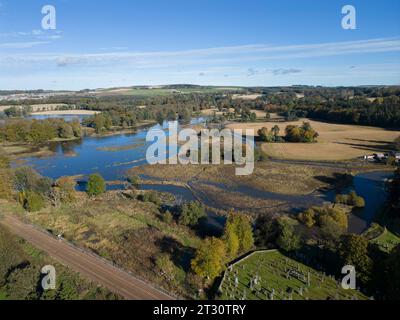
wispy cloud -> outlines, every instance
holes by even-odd
[[[289,68],[291,69],[278,69],[272,70],[272,73],[275,75],[284,75],[300,73],[303,71],[299,69]]]
[[[273,70],[262,68],[264,69],[248,68],[246,74],[249,77],[254,76],[267,74],[271,74],[275,76],[284,75],[286,75],[300,73],[302,72],[302,70],[293,68],[285,69],[286,68],[273,69]]]
[[[23,49],[32,48],[36,46],[47,44],[48,44],[48,42],[40,41],[34,41],[32,42],[14,42],[4,43],[0,43],[0,48],[7,49]]]
[[[63,36],[63,31],[59,30],[52,31],[54,30],[47,31],[39,29],[35,29],[28,31],[24,31],[4,32],[0,33],[0,38],[30,38],[44,40],[57,40],[62,38]]]
[[[138,52],[122,51],[87,53],[31,54],[13,54],[13,61],[27,63],[45,62],[63,66],[80,64],[97,65],[122,64],[120,65],[128,64],[134,67],[168,67],[180,65],[198,65],[212,63],[246,62],[300,59],[304,59],[318,57],[385,52],[400,52],[400,39],[396,38],[387,38],[385,39],[375,39],[355,41],[313,44],[309,44],[278,46],[261,44],[198,49],[193,50]],[[0,46],[7,47],[24,48],[35,45],[44,44],[44,42],[29,42],[25,45],[11,44],[0,44]],[[6,58],[11,58],[5,55],[0,55],[0,63]],[[285,74],[286,70],[280,70],[275,74]],[[290,74],[297,70],[289,70]],[[43,36],[39,34],[36,36]]]
[[[73,57],[62,57],[57,60],[57,66],[61,67],[65,67],[70,65],[85,64],[88,62],[85,58]]]
[[[9,88],[24,85],[35,73],[35,79],[41,79],[42,87],[52,87],[50,80],[58,79],[58,87],[99,87],[111,85],[111,80],[116,81],[112,85],[121,83],[121,79],[125,79],[122,84],[142,83],[155,84],[175,82],[177,83],[194,82],[206,84],[221,84],[252,85],[264,85],[296,84],[300,83],[311,84],[336,85],[373,83],[399,83],[399,65],[388,66],[389,62],[383,60],[382,65],[362,68],[357,64],[360,57],[360,62],[375,62],[383,57],[370,53],[400,52],[400,38],[375,39],[329,43],[289,45],[260,44],[173,51],[157,51],[139,52],[109,48],[110,51],[82,52],[63,52],[50,40],[40,40],[34,37],[32,41],[10,42],[0,43],[0,86]],[[314,66],[315,57],[332,57],[341,55],[350,59],[344,67],[340,61],[332,64],[333,59],[319,59],[318,64]],[[59,52],[34,52],[28,48],[48,44],[46,48],[54,48]],[[349,67],[354,64],[358,67],[354,70]],[[12,83],[10,75],[14,74]],[[35,37],[41,37],[40,32]],[[36,81],[32,87],[37,86]]]

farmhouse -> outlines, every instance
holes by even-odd
[[[382,162],[386,161],[390,158],[393,158],[397,161],[395,162],[400,162],[400,152],[396,152],[392,151],[388,153],[377,153],[370,155],[365,155],[364,158],[365,161],[371,161]]]

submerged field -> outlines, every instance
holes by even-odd
[[[342,289],[338,280],[301,263],[287,257],[276,250],[271,251],[263,251],[257,252],[243,259],[230,267],[226,272],[220,286],[220,299],[225,300],[238,300],[242,299],[253,300],[351,300],[353,299],[364,300],[368,298],[357,290],[346,290]]]
[[[254,172],[251,176],[235,176],[235,166],[229,165],[164,165],[144,166],[133,168],[129,172],[140,176],[145,184],[159,184],[179,186],[190,190],[197,199],[205,204],[208,208],[217,213],[223,215],[233,209],[237,212],[256,214],[289,212],[297,208],[307,208],[314,205],[322,205],[325,201],[329,201],[320,190],[334,188],[345,182],[347,174],[351,174],[351,169],[343,167],[337,168],[326,166],[310,166],[264,161],[266,162],[256,162]]]
[[[329,187],[335,184],[342,174],[351,173],[353,169],[357,170],[361,168],[351,166],[317,165],[308,165],[292,163],[282,163],[271,161],[255,162],[254,172],[250,175],[246,176],[237,176],[235,173],[236,166],[232,165],[155,165],[132,168],[131,172],[145,176],[145,180],[163,181],[167,183],[172,183],[189,184],[193,186],[200,184],[209,184],[221,188],[221,189],[240,186],[257,189],[264,192],[270,192],[291,195],[307,195],[320,188]]]
[[[257,131],[263,127],[270,129],[277,124],[280,129],[280,134],[284,135],[285,129],[287,125],[302,125],[306,120],[319,134],[318,143],[263,143],[261,147],[266,154],[274,158],[295,160],[324,161],[334,161],[347,160],[378,152],[386,152],[392,149],[392,144],[395,139],[400,136],[400,131],[382,129],[382,128],[353,125],[333,124],[305,119],[292,122],[277,123],[272,121],[259,123],[236,123],[228,124],[226,128],[235,129],[253,129],[256,136]]]

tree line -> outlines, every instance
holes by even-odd
[[[79,121],[74,121],[68,122],[61,119],[32,120],[22,119],[13,119],[6,121],[6,123],[0,126],[0,141],[13,142],[20,142],[34,144],[40,144],[57,138],[64,139],[80,138],[82,134],[81,126]]]

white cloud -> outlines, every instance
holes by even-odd
[[[283,68],[279,69],[272,70],[272,73],[275,75],[284,75],[300,73],[302,72],[302,70],[293,68],[287,69],[281,69]]]
[[[197,65],[213,63],[217,64],[233,62],[244,62],[278,60],[299,59],[344,55],[386,52],[400,52],[400,39],[394,38],[388,39],[375,39],[343,42],[278,46],[261,44],[199,49],[189,50],[171,51],[135,52],[123,51],[88,53],[74,53],[50,54],[13,55],[15,61],[21,60],[26,63],[30,61],[34,63],[42,61],[57,64],[59,60],[72,61],[76,65],[80,61],[85,64],[94,65],[124,64],[139,68],[162,67],[170,67],[180,65]],[[38,44],[43,44],[43,42],[31,42],[33,45]],[[0,55],[0,63],[6,56]],[[8,46],[13,47],[9,43]]]
[[[62,38],[62,34],[63,32],[58,30],[54,31],[46,31],[39,29],[33,29],[35,30],[28,31],[24,31],[6,32],[0,33],[0,38],[17,38],[28,37],[36,39],[49,40],[57,40],[61,38]]]
[[[64,57],[63,57],[61,57],[57,62],[57,66],[62,67],[68,66],[70,65],[83,64],[87,63],[87,60],[83,58]]]
[[[230,84],[245,85],[315,84],[329,85],[360,84],[367,82],[388,83],[392,84],[400,81],[399,64],[389,66],[383,59],[381,65],[369,68],[362,68],[357,64],[356,70],[350,68],[361,55],[382,52],[400,52],[400,38],[387,38],[329,43],[290,45],[284,46],[261,44],[174,51],[153,51],[147,52],[121,51],[111,47],[108,52],[100,51],[89,53],[76,53],[60,52],[34,53],[28,50],[21,52],[10,50],[0,50],[0,65],[3,75],[0,79],[8,88],[12,84],[7,82],[11,74],[15,74],[13,83],[23,82],[23,77],[34,74],[42,79],[45,88],[53,86],[51,82],[46,82],[46,76],[50,79],[57,78],[59,87],[67,87],[75,85],[79,88],[107,86],[109,80],[113,79],[116,83],[122,79],[127,79],[123,84],[150,84],[196,82],[203,84],[224,84],[229,80]],[[345,66],[335,63],[326,62],[313,68],[314,57],[328,57],[340,55],[349,57],[349,62]],[[19,42],[0,43],[0,48],[17,49],[52,43],[45,41]],[[363,61],[377,61],[378,55],[368,55]],[[68,79],[77,78],[73,85]]]
[[[40,41],[42,42],[37,41],[35,42],[16,42],[4,43],[0,43],[0,48],[9,49],[25,49],[30,48],[41,45],[48,44],[48,42],[46,42]],[[1,62],[1,58],[0,60]]]

